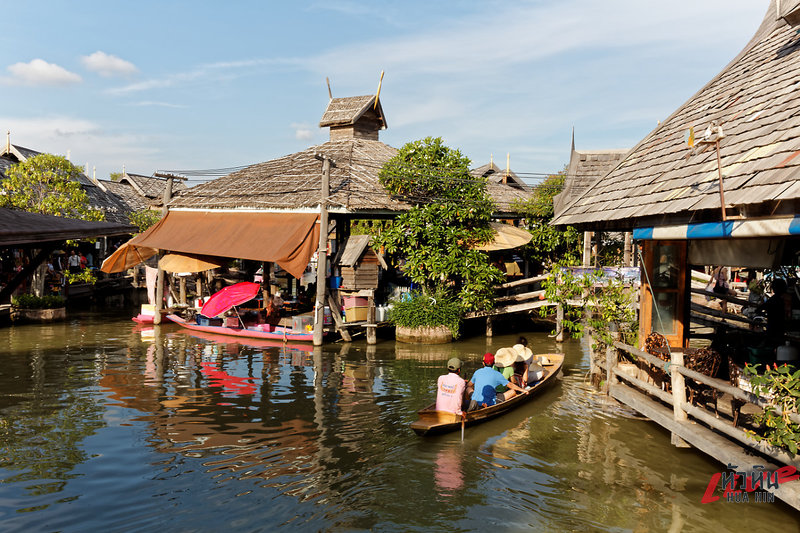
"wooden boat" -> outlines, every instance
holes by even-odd
[[[541,380],[532,385],[525,393],[516,395],[510,399],[492,406],[465,413],[464,423],[466,427],[478,424],[501,415],[520,406],[528,401],[549,384],[555,381],[555,376],[562,370],[564,354],[536,354],[546,356],[551,364],[544,365],[545,373]],[[419,419],[411,424],[411,428],[419,435],[423,436],[440,434],[461,429],[462,417],[454,413],[445,411],[436,411],[434,403],[418,411]]]
[[[296,350],[309,353],[313,352],[313,346],[303,343],[295,342],[287,343],[280,340],[243,337],[233,338],[227,335],[213,334],[200,331],[193,331],[191,337],[200,339],[218,344],[235,343],[243,346],[260,349],[277,348]]]
[[[302,341],[313,342],[313,332],[308,332],[298,333],[289,328],[278,326],[263,325],[263,328],[258,327],[238,328],[219,326],[202,326],[192,322],[187,321],[179,316],[170,313],[167,318],[183,327],[191,330],[243,338],[263,339],[267,339],[287,341]]]

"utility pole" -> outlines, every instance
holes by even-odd
[[[164,281],[165,274],[159,263],[156,284],[156,299],[155,306],[154,325],[159,325],[161,322],[161,310],[163,309]],[[156,172],[153,176],[167,179],[163,193],[162,202],[163,202],[162,211],[162,218],[168,214],[168,204],[172,197],[173,179],[186,180],[186,178],[170,174]],[[163,251],[159,250],[157,256],[160,260]]]
[[[330,193],[330,167],[336,163],[323,154],[315,154],[316,159],[322,160],[322,180],[320,206],[320,227],[317,265],[316,298],[313,331],[313,345],[318,346],[322,345],[323,341],[324,317],[324,306],[326,291],[327,249],[328,225],[328,197]]]

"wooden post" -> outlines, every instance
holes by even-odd
[[[624,232],[624,252],[623,265],[626,267],[632,267],[632,232]]]
[[[563,342],[565,337],[564,332],[564,307],[561,303],[557,304],[556,317],[556,342]]]
[[[582,266],[586,267],[591,265],[591,252],[592,232],[585,231],[583,238],[583,249]]]
[[[376,313],[374,297],[374,290],[371,290],[368,299],[368,312],[366,330],[366,339],[368,345],[373,345],[377,343],[377,336]]]
[[[201,300],[202,296],[202,278],[200,273],[199,272],[196,278],[196,298]]]
[[[187,305],[186,296],[186,276],[179,276],[179,301],[181,305]]]
[[[154,314],[154,325],[159,325],[161,322],[161,312],[163,308],[164,286],[164,280],[165,272],[159,267],[157,272],[156,289],[155,316]],[[160,261],[161,255],[161,251],[159,251],[158,258]]]
[[[492,337],[493,335],[493,320],[491,315],[486,316],[486,337]]]
[[[689,418],[683,407],[686,403],[685,379],[683,375],[674,368],[671,372],[671,381],[673,401],[673,419],[678,423],[686,423]],[[684,363],[684,355],[682,351],[675,350],[671,351],[671,355],[670,366],[675,367],[679,366],[682,367]],[[675,433],[671,434],[671,442],[674,446],[682,448],[687,448],[691,446]]]
[[[593,232],[594,241],[591,250],[592,259],[590,260],[591,266],[598,266],[599,258],[599,253],[601,250],[601,246],[602,232]]]
[[[726,212],[724,196],[723,178],[721,168],[720,147],[719,138],[717,138],[715,142],[716,150],[716,154],[718,166],[718,170],[719,192],[721,204],[721,217],[723,222],[727,221],[726,220]]]
[[[324,308],[326,288],[327,250],[328,224],[328,213],[327,206],[329,191],[330,169],[332,162],[328,157],[319,154],[315,157],[323,161],[321,194],[320,207],[320,226],[317,267],[317,278],[315,312],[315,318],[313,328],[313,343],[316,347],[322,345],[323,339],[324,317]]]
[[[605,389],[608,394],[611,386],[617,383],[617,378],[614,372],[617,362],[617,357],[616,348],[612,345],[606,347],[606,385]]]
[[[164,286],[164,281],[165,273],[160,265],[160,259],[162,255],[162,251],[158,249],[158,256],[159,261],[156,285],[156,299],[155,306],[154,325],[159,325],[161,322],[161,312],[163,308]],[[162,199],[163,204],[162,209],[162,217],[167,215],[168,211],[168,203],[171,199],[172,191],[173,176],[169,175],[165,176],[167,180]]]

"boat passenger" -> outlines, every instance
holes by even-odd
[[[514,373],[514,369],[513,365],[518,358],[517,352],[511,348],[500,348],[495,354],[495,363],[493,367],[496,370],[501,373],[506,380],[512,381]],[[508,391],[508,387],[504,386],[497,386],[496,391],[498,395],[503,394],[503,400],[513,397],[515,393],[512,391]]]
[[[473,391],[468,411],[476,410],[480,408],[495,405],[498,399],[495,388],[499,385],[507,386],[513,391],[522,393],[525,390],[510,382],[499,372],[492,368],[496,359],[492,353],[485,353],[483,360],[484,367],[476,371],[473,375],[468,385],[473,387]],[[504,398],[500,395],[500,402]]]
[[[462,407],[466,382],[460,375],[462,364],[460,359],[455,357],[448,360],[447,367],[449,373],[439,376],[437,384],[437,389],[436,410],[452,412],[458,415],[462,414]]]
[[[513,346],[520,359],[523,360],[526,366],[526,370],[523,374],[523,382],[529,384],[539,381],[544,375],[544,369],[538,362],[534,360],[534,356],[532,350],[527,346],[528,342],[525,336],[520,336],[517,344]]]

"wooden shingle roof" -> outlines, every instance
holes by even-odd
[[[153,200],[160,200],[163,196],[164,190],[166,187],[167,179],[153,176],[148,176],[124,172],[119,182],[130,184],[142,197]],[[181,181],[176,180],[173,183],[172,189],[173,193],[186,188],[186,185]]]
[[[685,141],[686,132],[693,126],[698,138],[713,120],[722,125],[725,135],[720,144],[726,205],[730,214],[735,207],[741,216],[796,213],[800,190],[800,27],[790,25],[776,13],[776,2],[772,0],[766,16],[756,34],[740,54],[719,74],[637,145],[617,167],[567,206],[554,220],[554,224],[582,225],[608,229],[629,229],[634,226],[720,220],[716,149],[690,150]],[[784,6],[783,15],[794,12],[798,6]]]
[[[408,204],[392,199],[379,182],[378,174],[383,164],[397,153],[396,149],[379,141],[360,139],[348,139],[337,141],[330,141],[287,156],[256,164],[223,177],[178,192],[170,204],[172,208],[194,208],[207,209],[228,208],[283,210],[301,210],[316,209],[320,203],[322,164],[314,155],[323,154],[335,161],[335,165],[331,167],[329,205],[331,210],[366,211],[403,211],[409,208]]]
[[[91,208],[104,210],[106,221],[118,224],[129,225],[128,215],[131,211],[130,207],[116,195],[106,190],[87,176],[81,172],[77,179],[86,193]],[[9,166],[40,154],[41,152],[15,145],[3,146],[0,155],[0,179],[5,178],[5,172]]]
[[[563,191],[554,197],[554,211],[556,215],[560,214],[564,207],[581,195],[622,161],[629,150],[575,151],[573,140],[570,161],[567,168]]]
[[[374,106],[376,95],[364,95],[351,97],[335,98],[331,99],[320,121],[319,126],[324,127],[352,125],[356,123],[361,116]],[[380,123],[384,130],[387,126],[385,116],[379,100],[378,100],[376,112]]]

